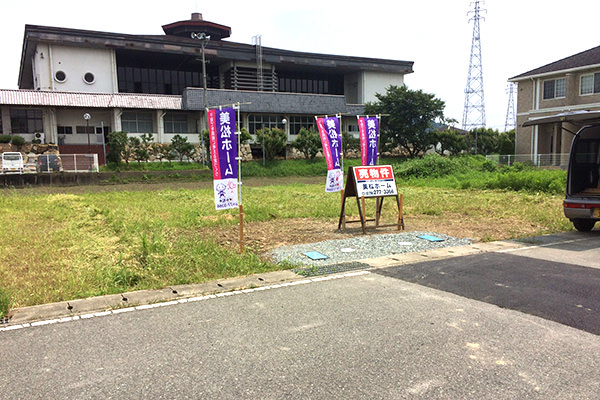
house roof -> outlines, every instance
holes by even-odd
[[[113,94],[97,93],[85,93],[46,91],[24,90],[12,90],[0,89],[0,105],[27,106],[70,107],[103,108],[155,109],[174,110],[182,110],[182,104],[181,96],[167,95],[132,94],[120,93]]]
[[[321,114],[329,114],[334,115],[338,113],[349,115],[357,115],[363,113],[364,105],[347,105],[344,95],[302,94],[298,93],[276,92],[264,92],[217,89],[207,89],[207,102],[209,107],[224,106],[240,102],[242,112],[294,114],[314,115]],[[183,93],[183,108],[187,110],[204,110],[203,89],[193,88],[186,88]]]
[[[559,60],[540,67],[508,79],[511,80],[519,80],[532,77],[561,71],[574,69],[594,65],[600,65],[600,46],[593,48]]]

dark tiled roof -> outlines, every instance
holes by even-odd
[[[551,63],[511,78],[509,80],[517,80],[519,79],[537,75],[555,72],[593,65],[600,64],[600,46],[593,48],[557,61]]]
[[[302,94],[278,92],[258,92],[233,90],[207,89],[207,101],[210,107],[230,105],[234,103],[241,103],[241,111],[247,112],[283,114],[305,114],[320,115],[325,114],[334,115],[338,113],[354,115],[362,113],[364,106],[360,105],[347,105],[344,96],[334,95]],[[183,95],[183,108],[189,110],[203,110],[203,90],[195,88],[185,88]]]

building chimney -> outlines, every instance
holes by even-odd
[[[193,12],[191,16],[191,20],[196,21],[202,21],[203,19],[202,14],[197,12]]]

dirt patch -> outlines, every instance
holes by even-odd
[[[349,224],[345,230],[338,230],[338,219],[326,219],[296,218],[292,219],[257,222],[252,222],[244,224],[244,239],[245,247],[254,251],[261,253],[286,245],[318,242],[328,240],[349,238],[363,235],[360,224]],[[520,236],[533,235],[539,228],[535,226],[524,226],[518,221],[504,221],[500,223],[492,219],[486,220],[479,218],[467,218],[463,215],[453,214],[442,216],[414,215],[405,217],[405,232],[423,231],[447,235],[459,238],[468,238],[475,241],[507,239]],[[225,227],[214,227],[203,230],[205,234],[213,238],[223,245],[233,248],[239,248],[239,225]],[[399,232],[395,227],[381,227],[367,230],[367,235]]]

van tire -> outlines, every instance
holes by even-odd
[[[572,222],[574,226],[578,231],[582,232],[586,232],[591,231],[597,221],[590,219],[573,219]]]

